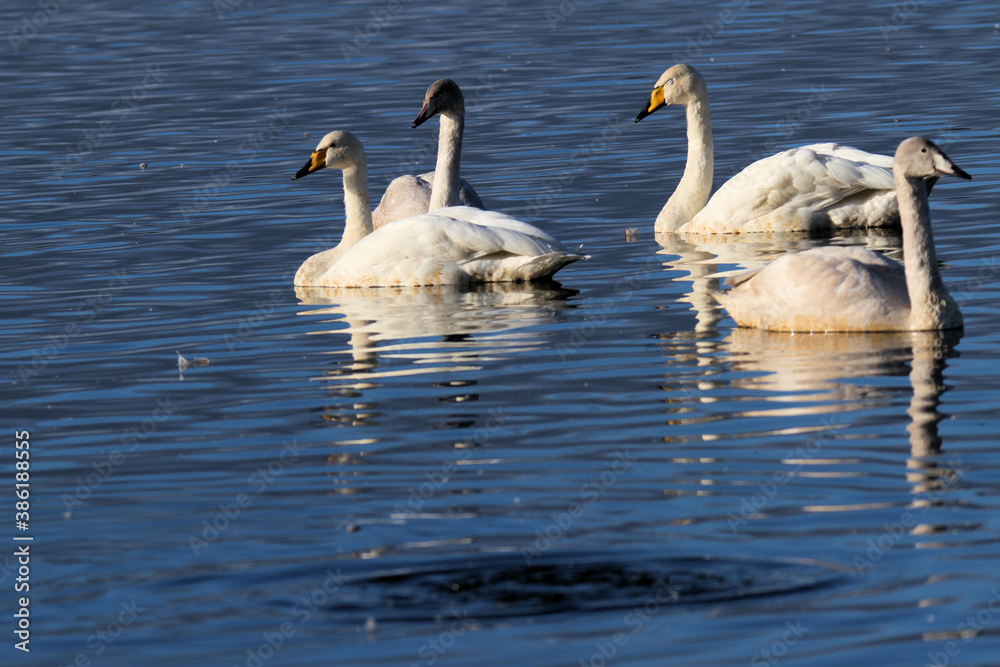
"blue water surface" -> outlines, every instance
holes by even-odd
[[[1000,139],[997,122],[1000,19],[994,2],[654,2],[293,2],[17,2],[0,9],[0,101],[4,118],[0,370],[4,433],[0,448],[9,530],[0,566],[3,664],[75,665],[830,665],[985,665],[1000,656],[1000,288]],[[700,68],[712,93],[717,185],[754,159],[781,148],[831,140],[890,155],[904,137],[920,133],[938,142],[975,180],[940,182],[931,203],[944,281],[962,305],[967,328],[956,334],[786,335],[739,330],[707,295],[724,274],[789,251],[830,244],[866,245],[901,257],[898,233],[655,240],[651,224],[682,173],[687,148],[683,111],[672,107],[633,124],[661,71],[681,60]],[[557,284],[296,292],[291,274],[308,255],[335,243],[343,225],[341,178],[333,169],[291,182],[325,132],[349,129],[365,143],[375,201],[392,178],[433,168],[437,122],[410,129],[427,85],[444,76],[459,82],[468,102],[462,169],[489,207],[524,218],[592,256],[559,272]],[[15,441],[30,433],[30,523],[25,531],[14,524]],[[31,537],[29,591],[19,593],[15,537]],[[17,649],[16,617],[21,596],[30,596],[30,654]]]

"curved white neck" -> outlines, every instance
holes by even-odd
[[[343,253],[373,231],[373,225],[368,186],[367,166],[365,157],[361,156],[356,163],[343,169],[343,178],[345,213],[345,225],[342,239],[337,247]]]
[[[906,282],[910,300],[910,321],[912,329],[933,329],[950,323],[950,318],[958,316],[958,309],[944,285],[939,271],[931,225],[926,184],[921,178],[903,176],[898,170],[895,174],[895,183],[903,234],[903,247]]]
[[[714,166],[714,151],[708,97],[706,93],[686,105],[688,149],[686,166],[683,175],[674,192],[666,203],[656,219],[655,232],[667,232],[676,231],[685,223],[691,220],[705,205],[708,201],[712,186]]]
[[[459,171],[464,123],[464,110],[460,107],[440,114],[439,146],[429,208],[430,212],[446,206],[459,205],[460,181]]]

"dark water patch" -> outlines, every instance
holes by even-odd
[[[637,607],[685,605],[764,598],[834,586],[841,574],[833,567],[818,562],[762,561],[716,558],[615,558],[600,552],[577,554],[552,553],[529,554],[480,555],[473,558],[454,559],[429,565],[382,568],[372,573],[347,574],[334,602],[325,609],[340,622],[355,623],[366,614],[374,614],[379,621],[408,622],[430,621],[458,613],[480,619],[520,618],[552,614],[580,614]]]

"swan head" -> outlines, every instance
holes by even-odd
[[[894,157],[893,168],[895,172],[907,177],[921,178],[936,177],[943,175],[949,175],[971,180],[971,176],[959,167],[933,142],[922,137],[910,137],[902,142],[899,146]]]
[[[452,79],[441,79],[436,81],[427,89],[422,108],[410,127],[415,128],[438,114],[456,113],[464,116],[464,97],[459,87]]]
[[[326,167],[340,169],[345,169],[364,160],[364,150],[358,138],[349,132],[335,131],[329,133],[322,138],[306,165],[293,176],[293,180],[300,178]]]
[[[686,105],[693,100],[702,99],[707,99],[707,87],[704,80],[698,71],[686,64],[678,64],[666,70],[657,81],[646,106],[640,111],[635,120],[636,123],[666,105]]]

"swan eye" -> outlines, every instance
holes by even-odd
[[[927,153],[927,149],[928,148],[925,147],[921,148],[921,153]]]

